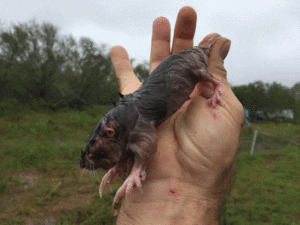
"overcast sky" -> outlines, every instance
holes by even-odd
[[[47,21],[59,27],[60,34],[67,35],[71,34],[77,39],[84,36],[89,37],[98,44],[106,44],[109,48],[115,45],[122,45],[127,49],[129,56],[138,62],[149,61],[152,27],[153,20],[161,15],[168,18],[171,24],[172,34],[179,9],[187,5],[192,7],[196,10],[198,19],[194,46],[206,35],[215,31],[232,40],[230,52],[226,59],[225,64],[228,74],[228,80],[233,85],[241,85],[259,80],[270,83],[275,81],[289,87],[300,81],[300,0],[227,0],[223,1],[212,0],[208,1],[200,0],[192,0],[188,1],[180,0],[164,1],[132,0],[27,0],[0,0],[0,26],[8,26],[12,23],[25,22],[35,18],[37,22]]]

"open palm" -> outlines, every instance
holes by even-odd
[[[230,180],[239,137],[244,119],[242,106],[233,93],[226,79],[226,71],[223,65],[223,60],[226,56],[230,46],[230,41],[222,36],[211,49],[208,64],[209,72],[221,79],[224,91],[221,104],[214,108],[207,105],[207,100],[213,93],[212,87],[208,84],[198,84],[191,95],[191,100],[187,101],[174,115],[157,128],[157,151],[147,166],[147,177],[143,185],[143,193],[136,191],[129,197],[125,197],[118,221],[122,221],[130,214],[138,212],[144,214],[144,224],[156,215],[155,221],[164,221],[166,216],[171,218],[174,213],[174,217],[181,206],[174,205],[175,202],[185,202],[185,208],[193,219],[197,219],[202,213],[192,213],[195,206],[200,207],[208,204],[217,209],[221,203]],[[154,21],[152,39],[150,63],[150,73],[169,55],[193,46],[193,40],[196,24],[196,13],[191,7],[183,7],[179,12],[175,28],[172,48],[170,51],[170,23],[165,17],[159,17]],[[133,72],[127,52],[122,46],[114,46],[111,50],[111,56],[122,95],[134,92],[141,84]],[[215,34],[210,34],[203,39],[200,44],[206,41]],[[161,206],[169,204],[168,209]]]

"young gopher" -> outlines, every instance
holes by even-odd
[[[164,60],[151,74],[143,83],[141,87],[133,93],[124,96],[120,94],[121,98],[114,108],[110,111],[100,120],[92,134],[85,149],[81,151],[81,157],[79,161],[80,167],[90,170],[94,170],[100,167],[106,170],[110,169],[107,174],[103,177],[99,190],[101,198],[105,183],[111,183],[116,175],[122,175],[123,172],[131,172],[117,192],[114,199],[113,208],[116,209],[122,196],[130,194],[134,187],[142,188],[141,181],[146,180],[146,173],[145,171],[147,163],[154,154],[156,150],[156,127],[176,112],[184,103],[188,99],[196,84],[200,81],[209,82],[213,84],[214,88],[214,93],[208,101],[209,106],[216,107],[217,103],[221,101],[222,90],[221,81],[209,73],[207,67],[207,63],[210,47],[221,37],[217,34],[203,44],[195,48],[187,49],[171,55]]]

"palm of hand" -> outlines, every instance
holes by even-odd
[[[157,129],[158,142],[156,154],[147,166],[147,180],[166,178],[175,179],[197,186],[204,190],[209,190],[213,192],[219,192],[226,188],[226,184],[223,184],[221,178],[226,179],[226,173],[230,174],[243,121],[243,108],[233,93],[226,79],[226,71],[219,56],[218,43],[216,43],[210,56],[209,61],[209,69],[212,74],[222,80],[224,91],[221,104],[216,108],[209,107],[207,103],[207,99],[212,93],[209,87],[198,84],[191,95],[192,99],[188,101],[171,117],[161,125]],[[121,92],[123,93],[133,93],[141,84],[134,75],[134,79],[128,79],[128,83]],[[221,185],[215,183],[219,181]]]
[[[223,65],[223,60],[220,55],[220,50],[224,44],[229,39],[221,38],[213,47],[210,53],[208,64],[209,72],[222,80],[224,91],[221,104],[216,108],[208,107],[207,100],[212,94],[211,88],[207,85],[197,85],[194,91],[191,95],[192,99],[188,101],[172,116],[157,128],[157,151],[147,166],[147,177],[143,187],[146,191],[154,189],[150,182],[156,183],[161,180],[167,182],[167,187],[171,186],[178,189],[181,184],[187,185],[191,187],[196,187],[198,195],[199,191],[209,199],[212,195],[215,198],[217,194],[223,195],[228,185],[229,179],[226,178],[231,174],[242,124],[244,119],[242,106],[233,93],[226,79],[226,71]],[[126,94],[134,92],[141,84],[133,72],[130,64],[128,55],[125,49],[119,46],[116,46],[111,49],[111,57],[118,79],[121,93]],[[158,18],[154,24],[153,29],[152,46],[150,62],[150,73],[154,70],[161,61],[170,54],[169,48],[168,35],[169,26],[163,18]],[[191,11],[185,12],[182,10],[179,14],[175,29],[172,53],[194,46],[192,42],[195,26],[193,17]],[[210,38],[214,33],[204,38],[200,44]],[[186,32],[188,30],[193,30],[188,38]],[[185,35],[185,40],[179,37],[183,34]],[[146,188],[149,183],[150,188]],[[190,24],[186,23],[187,19]],[[162,32],[166,29],[166,33]],[[161,43],[163,39],[165,43]]]
[[[216,193],[224,193],[229,183],[224,182],[231,173],[242,123],[243,121],[243,110],[241,105],[232,92],[230,87],[226,79],[222,78],[225,74],[225,70],[210,72],[222,79],[224,91],[221,104],[216,108],[208,107],[207,98],[203,96],[209,92],[209,88],[204,95],[203,91],[205,87],[198,85],[192,95],[192,99],[184,104],[181,109],[161,125],[157,128],[157,151],[154,157],[147,165],[147,178],[143,187],[148,182],[153,182],[164,179],[170,186],[178,190],[181,182],[189,185],[198,187],[201,193],[208,197],[212,196],[216,197]],[[130,85],[123,89],[122,93],[129,93],[133,92],[140,86],[140,82],[136,79]]]

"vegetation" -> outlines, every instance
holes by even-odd
[[[39,113],[33,112],[21,113],[0,117],[0,156],[2,160],[0,166],[1,171],[0,178],[0,224],[16,224],[45,223],[53,220],[60,224],[80,224],[85,221],[89,224],[99,224],[94,221],[100,221],[104,224],[112,224],[113,217],[110,211],[113,194],[107,194],[104,199],[100,200],[98,191],[99,185],[99,179],[103,176],[103,171],[96,173],[82,173],[83,170],[79,169],[77,165],[80,154],[80,149],[84,148],[91,131],[100,118],[109,110],[111,106],[94,107],[84,111],[75,111],[51,113]]]
[[[237,86],[232,87],[233,91],[237,97],[243,105],[250,113],[250,118],[254,116],[255,112],[260,111],[267,113],[275,113],[284,110],[289,109],[293,110],[294,114],[294,122],[299,123],[300,121],[300,82],[297,83],[290,89],[282,85],[275,82],[271,84],[267,83],[264,83],[260,81],[256,81],[247,85]]]
[[[115,193],[108,193],[100,200],[98,191],[99,183],[105,171],[100,171],[96,173],[84,172],[76,166],[80,155],[80,151],[85,145],[89,135],[98,121],[112,106],[99,106],[89,108],[82,111],[59,111],[55,113],[45,113],[30,111],[8,115],[0,117],[0,156],[2,160],[0,166],[1,171],[0,178],[0,224],[44,224],[48,223],[65,224],[114,224],[115,218],[111,215],[112,200]],[[300,160],[300,150],[298,145],[286,143],[280,150],[264,152],[255,151],[253,156],[249,156],[249,151],[241,151],[238,155],[236,166],[236,175],[231,190],[225,203],[222,215],[224,224],[300,224],[299,212]],[[299,135],[297,127],[271,123],[265,124],[258,125],[279,135],[282,131],[288,135]],[[114,191],[120,183],[120,180],[115,183]]]
[[[106,104],[118,99],[117,84],[110,58],[104,45],[98,46],[88,38],[81,38],[79,43],[70,36],[60,37],[56,27],[48,23],[38,24],[34,21],[16,25],[6,30],[0,30],[0,155],[1,159],[0,190],[0,224],[114,224],[115,219],[110,212],[114,193],[109,193],[100,201],[98,190],[103,171],[95,173],[85,173],[76,166],[81,150],[85,145],[89,135],[98,121],[112,106]],[[300,162],[299,138],[300,132],[297,124],[268,122],[258,124],[253,127],[274,136],[269,142],[277,145],[277,150],[271,146],[264,149],[273,151],[263,152],[255,151],[253,156],[248,155],[249,144],[252,138],[252,132],[243,131],[236,167],[237,173],[222,214],[223,224],[300,224],[299,212]],[[300,123],[300,81],[290,89],[277,83],[265,84],[259,81],[248,85],[233,87],[233,91],[251,115],[256,111],[274,112],[285,109],[292,109],[295,114],[294,123]],[[145,62],[134,67],[134,71],[142,81],[148,75],[148,66]],[[267,142],[264,137],[258,136],[258,141]],[[119,179],[114,186],[121,184]],[[285,141],[279,143],[276,139]]]
[[[31,22],[15,25],[9,29],[0,31],[0,113],[2,114],[20,110],[21,106],[33,109],[45,109],[56,110],[60,108],[68,107],[74,109],[81,109],[85,106],[89,106],[99,104],[105,104],[118,99],[117,91],[118,89],[117,82],[111,61],[105,45],[97,46],[90,38],[81,38],[77,43],[72,36],[64,37],[59,36],[57,28],[49,23],[38,24],[34,21]],[[134,70],[141,80],[148,75],[147,63],[143,63],[136,66]]]
[[[224,212],[223,216],[225,220],[224,224],[270,224],[274,225],[291,224],[300,224],[300,214],[299,216],[300,207],[299,203],[300,199],[299,193],[300,187],[300,169],[299,164],[300,160],[300,151],[299,146],[294,145],[290,145],[282,149],[276,151],[260,152],[255,152],[253,156],[246,152],[239,154],[237,159],[236,168],[236,175],[235,180],[232,185],[230,194],[226,200],[224,208]]]
[[[82,109],[86,106],[103,105],[118,99],[117,91],[118,87],[112,64],[105,45],[98,46],[91,39],[84,37],[77,42],[72,36],[59,36],[58,28],[48,23],[38,24],[33,20],[27,23],[20,23],[9,28],[0,30],[0,115],[22,110],[28,108],[37,110],[46,109],[54,111],[61,108]],[[274,113],[286,109],[292,109],[295,115],[294,122],[300,123],[300,81],[290,89],[277,83],[270,84],[257,81],[246,85],[232,87],[233,91],[252,117],[256,111],[263,111],[267,113]],[[134,71],[142,82],[149,74],[147,61],[134,67]]]

